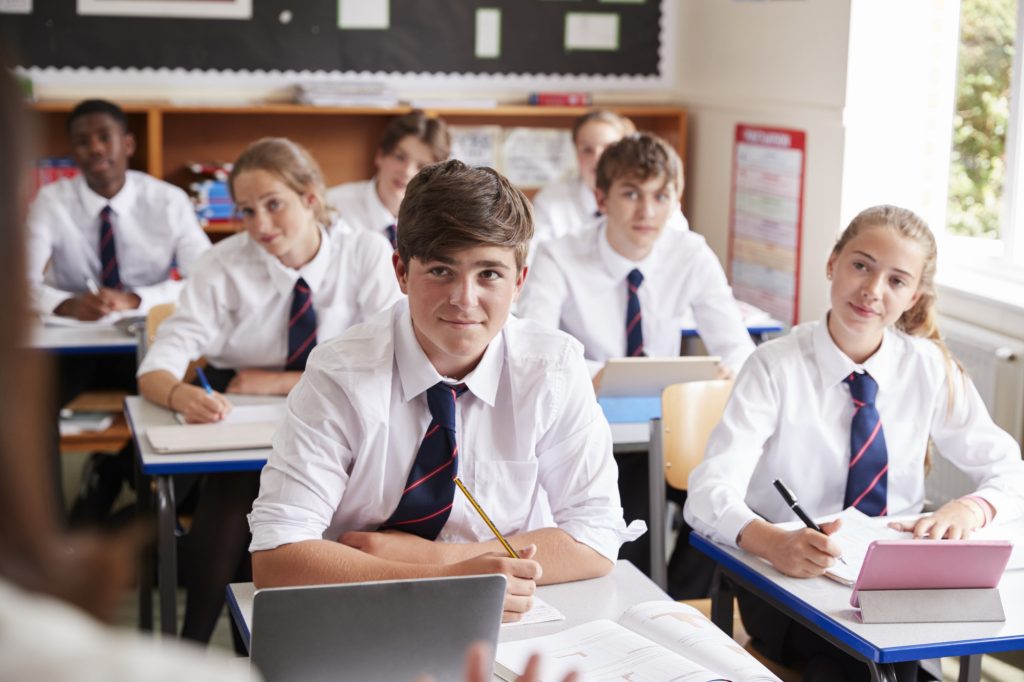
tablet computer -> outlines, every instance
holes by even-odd
[[[859,590],[945,589],[950,588],[992,588],[997,586],[1012,552],[1012,543],[1006,540],[875,540],[869,545],[851,596],[851,605],[859,608]]]
[[[631,397],[660,396],[665,388],[672,384],[717,379],[720,356],[684,356],[662,358],[644,357],[617,358],[606,361],[597,395],[601,397]]]

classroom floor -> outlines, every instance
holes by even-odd
[[[982,667],[982,682],[1024,682],[1024,650],[983,657]],[[65,500],[73,500],[79,484],[82,468],[87,458],[87,454],[71,453],[63,456],[63,466],[62,477]],[[133,628],[137,626],[138,603],[137,592],[133,591],[126,596],[119,609],[115,621],[118,626]],[[212,638],[211,645],[230,652],[234,652],[230,630],[232,626],[226,608],[219,621]],[[957,681],[958,659],[943,659],[943,682],[953,682]],[[178,590],[178,609],[179,629],[184,610],[184,591]],[[154,622],[159,623],[159,607],[158,600],[154,598]],[[132,501],[126,492],[117,504],[126,504]]]

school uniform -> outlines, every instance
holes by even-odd
[[[397,509],[431,418],[426,392],[442,380],[415,338],[407,301],[399,301],[394,307],[315,349],[302,379],[289,396],[286,419],[275,434],[272,453],[262,475],[260,492],[249,518],[253,538],[250,551],[269,550],[285,544],[318,539],[335,540],[347,531],[376,531]],[[625,527],[617,492],[610,430],[593,395],[577,342],[562,334],[510,317],[502,331],[492,340],[477,367],[462,380],[467,390],[456,401],[454,419],[458,448],[457,473],[503,533],[514,534],[554,526],[613,561],[622,542],[637,537],[643,529]],[[477,542],[493,540],[492,533],[462,495],[455,494],[448,517],[435,539],[444,542]]]
[[[539,190],[533,199],[535,225],[534,244],[568,235],[587,231],[596,225],[596,220],[600,215],[595,195],[579,177],[551,183]],[[680,209],[673,212],[665,228],[683,231],[689,230],[688,222]]]
[[[321,246],[311,261],[299,269],[288,268],[242,232],[220,242],[201,258],[183,291],[176,312],[160,326],[155,342],[139,368],[139,375],[164,369],[180,379],[191,361],[203,355],[216,371],[209,374],[215,390],[224,391],[236,369],[292,370],[295,350],[289,347],[290,323],[298,316],[292,305],[296,296],[311,301],[316,318],[315,339],[319,344],[394,303],[401,295],[389,260],[390,250],[384,238],[350,227],[340,220],[321,232]],[[251,569],[246,552],[248,529],[245,518],[258,491],[259,472],[210,475],[203,481],[191,531],[183,548],[184,564],[183,579],[188,588],[183,637],[199,641],[208,641],[223,605],[225,588],[230,581],[251,580]]]
[[[35,309],[45,313],[51,312],[64,300],[87,291],[87,278],[103,285],[100,238],[103,208],[109,206],[118,271],[123,289],[137,294],[141,300],[139,311],[141,315],[153,305],[176,301],[182,282],[170,279],[173,266],[181,276],[187,276],[196,260],[210,247],[210,241],[198,223],[193,207],[184,190],[141,172],[128,170],[123,188],[113,197],[107,199],[92,191],[82,175],[52,183],[41,188],[31,208],[28,220],[28,272]]]
[[[878,384],[874,402],[886,452],[888,469],[883,483],[888,515],[918,514],[924,506],[924,461],[930,438],[940,452],[974,481],[977,493],[996,509],[995,523],[1010,521],[1024,513],[1024,468],[1019,447],[1011,436],[994,424],[970,379],[959,375],[952,379],[955,399],[950,410],[946,362],[935,343],[891,329],[885,331],[880,348],[863,364],[855,363],[835,345],[824,320],[800,325],[788,335],[759,346],[741,371],[721,421],[710,437],[704,461],[690,476],[685,516],[697,531],[736,548],[738,535],[749,522],[761,517],[771,522],[791,521],[793,516],[771,484],[776,477],[788,483],[812,518],[842,511],[848,478],[853,470],[851,438],[855,410],[852,376],[864,371]],[[742,593],[740,604],[746,626],[763,652],[776,660],[823,655],[856,670],[862,667],[749,593]],[[914,663],[900,675],[914,677]]]
[[[710,353],[721,356],[723,365],[736,372],[754,349],[719,262],[700,234],[664,229],[647,258],[635,263],[614,251],[606,237],[606,218],[602,218],[596,230],[541,243],[518,304],[518,315],[567,332],[583,342],[586,360],[592,375],[601,369],[607,359],[628,356],[626,315],[630,288],[626,281],[632,270],[639,270],[644,277],[636,292],[642,317],[640,321],[645,355],[659,357],[679,356],[683,327],[694,323]]]
[[[382,235],[394,246],[394,232],[397,219],[382,203],[376,190],[376,178],[368,180],[347,183],[327,189],[325,196],[326,203],[337,209],[344,220],[355,228],[366,230]]]

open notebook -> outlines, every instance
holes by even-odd
[[[703,682],[725,679],[741,682],[775,681],[779,679],[692,606],[669,601],[649,601],[632,606],[617,621],[599,620],[574,627],[555,634],[498,644],[494,674],[504,680],[514,682],[523,671],[531,654],[537,651],[542,657],[540,680],[558,680],[574,669],[586,679],[626,679],[659,681]]]
[[[146,436],[154,451],[163,454],[266,448],[271,447],[273,435],[285,412],[285,402],[280,403],[238,406],[234,406],[228,417],[221,422],[209,424],[185,424],[149,427],[146,431]]]

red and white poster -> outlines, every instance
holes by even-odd
[[[796,324],[799,298],[799,271],[806,139],[804,131],[741,125],[736,126],[733,166],[730,236],[730,277],[735,297],[768,312],[774,318],[789,324]]]

